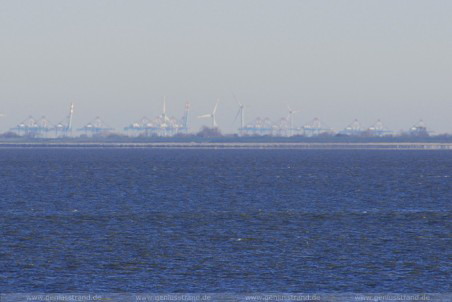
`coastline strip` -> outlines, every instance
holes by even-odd
[[[230,142],[224,143],[195,142],[191,143],[163,142],[127,143],[115,142],[0,142],[0,148],[147,148],[170,149],[282,149],[319,150],[323,149],[328,150],[452,150],[452,143],[382,143],[290,143],[286,142],[268,143],[234,143]]]

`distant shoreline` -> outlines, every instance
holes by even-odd
[[[124,142],[0,142],[0,149],[7,148],[143,148],[166,149],[288,149],[311,150],[406,150],[445,150],[452,151],[452,143],[409,143],[405,142],[397,143],[375,143],[371,142],[365,143],[294,143],[286,142],[264,143],[242,143],[224,142],[220,143],[216,142],[193,142],[189,143],[169,142],[144,142],[140,143]]]

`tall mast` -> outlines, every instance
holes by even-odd
[[[71,102],[70,109],[68,117],[68,123],[67,127],[68,133],[69,131],[72,135],[72,125],[74,110],[74,104],[72,103]]]
[[[189,125],[189,119],[190,103],[188,102],[186,102],[185,107],[184,118],[183,123],[183,127],[185,132],[188,133]]]

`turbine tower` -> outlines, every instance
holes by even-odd
[[[201,115],[197,117],[200,118],[211,118],[212,122],[212,128],[216,128],[217,127],[216,116],[216,111],[218,106],[219,100],[217,100],[217,102],[214,107],[212,113]]]
[[[166,113],[166,96],[164,96],[163,104],[162,113],[161,118],[162,116],[163,123],[165,123],[170,120],[169,119]]]
[[[185,109],[183,119],[183,131],[186,133],[188,133],[189,127],[189,120],[190,104],[191,103],[187,102],[185,104]]]
[[[287,108],[289,113],[288,114],[289,130],[289,136],[292,136],[293,134],[293,114],[298,112],[300,111],[292,110],[288,105]]]
[[[245,107],[242,103],[238,101],[234,93],[232,93],[232,95],[235,100],[238,104],[239,105],[239,109],[234,119],[234,124],[235,122],[240,115],[240,123],[239,134],[242,135],[245,127]]]
[[[72,134],[72,125],[74,110],[74,104],[72,103],[71,102],[70,109],[68,117],[67,132],[71,134]]]
[[[235,122],[240,115],[240,125],[239,132],[242,136],[245,125],[245,107],[242,103],[238,102],[239,106],[239,109],[235,117],[234,122],[235,124]]]

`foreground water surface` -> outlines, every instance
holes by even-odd
[[[118,149],[10,148],[0,150],[0,292],[322,292],[451,292],[451,251],[452,151],[242,150]]]

